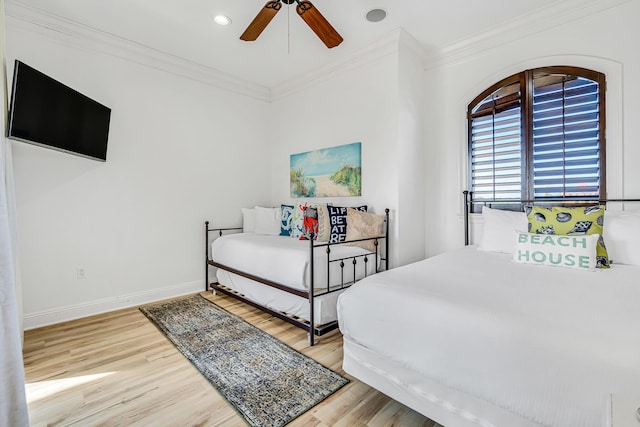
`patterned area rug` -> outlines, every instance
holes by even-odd
[[[345,385],[350,381],[295,350],[238,317],[228,312],[197,293],[189,297],[139,308],[168,338],[178,349],[240,413],[250,426],[282,426],[308,410]]]

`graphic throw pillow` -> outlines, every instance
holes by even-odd
[[[282,204],[281,207],[281,223],[280,236],[291,236],[293,220],[293,216],[294,206],[290,205],[286,205]]]
[[[588,270],[594,270],[597,264],[596,253],[596,246],[600,236],[596,234],[586,235],[565,235],[535,234],[516,231],[516,249],[513,256],[514,261],[522,263],[555,266]]]
[[[310,240],[313,235],[314,241],[317,236],[318,230],[318,209],[315,207],[305,205],[299,207],[303,212],[303,232],[299,239],[302,240]]]
[[[609,268],[609,261],[607,251],[602,237],[603,233],[604,217],[604,206],[598,206],[578,207],[574,208],[560,207],[545,208],[545,207],[534,206],[526,208],[528,220],[528,232],[536,234],[565,235],[588,235],[599,234],[599,240],[596,248],[597,264],[597,268]]]
[[[347,224],[346,241],[378,237],[383,235],[383,228],[386,217],[383,215],[377,215],[358,211],[349,207],[347,210]],[[367,240],[348,244],[361,247],[371,252],[376,252],[375,240]]]
[[[329,215],[330,229],[329,243],[338,243],[346,241],[347,223],[347,207],[327,206],[327,210]],[[367,205],[352,208],[363,213],[367,211]]]
[[[303,222],[304,216],[300,206],[295,206],[292,213],[292,217],[290,237],[297,239],[300,239],[303,233]]]

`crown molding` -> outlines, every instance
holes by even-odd
[[[408,32],[401,27],[400,31],[398,43],[398,50],[401,51],[408,52],[417,59],[420,63],[425,64],[428,58],[426,48]]]
[[[422,61],[426,58],[426,54],[421,44],[414,39],[407,31],[402,28],[398,28],[389,34],[374,41],[364,48],[355,51],[346,59],[334,62],[327,65],[316,70],[312,73],[307,73],[296,78],[291,79],[280,85],[273,87],[271,91],[271,101],[278,101],[290,95],[307,89],[312,86],[331,79],[337,75],[355,69],[359,68],[391,55],[398,54],[401,47],[406,47]]]
[[[353,52],[348,58],[331,63],[312,72],[301,75],[273,88],[253,83],[203,65],[96,29],[20,3],[14,0],[6,0],[5,9],[7,20],[10,26],[24,31],[39,34],[63,44],[90,52],[104,54],[207,84],[220,89],[251,97],[266,102],[276,101],[294,93],[307,89],[311,86],[333,78],[338,74],[361,67],[392,54],[397,54],[401,45],[424,61],[426,55],[421,45],[410,35],[404,29],[400,28],[362,48]]]
[[[402,49],[415,55],[427,70],[446,65],[465,62],[491,49],[616,7],[635,0],[566,0],[507,22],[491,30],[482,32],[429,52],[404,29],[400,28],[360,49],[353,52],[348,58],[337,61],[271,88],[238,78],[232,75],[177,56],[160,51],[133,41],[115,36],[20,3],[15,0],[5,0],[6,24],[28,32],[34,32],[68,45],[96,53],[101,53],[203,83],[227,91],[251,97],[266,102],[276,101],[333,78],[337,75],[365,66],[389,55],[398,54]]]
[[[121,59],[190,79],[227,91],[251,97],[263,101],[269,102],[271,98],[271,92],[268,87],[256,84],[201,64],[170,54],[149,47],[60,17],[19,3],[13,0],[6,0],[5,4],[6,24],[21,30],[39,34],[67,45],[89,51],[108,55]]]
[[[565,0],[526,15],[516,18],[488,31],[484,31],[445,46],[430,54],[425,60],[425,68],[430,69],[456,63],[462,63],[491,49],[575,21],[582,19],[635,0]]]

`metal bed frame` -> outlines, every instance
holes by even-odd
[[[548,205],[546,204],[569,206],[581,206],[597,204],[605,205],[611,203],[640,202],[640,198],[620,199],[615,198],[609,199],[602,199],[566,198],[562,199],[556,198],[549,198],[532,200],[514,199],[473,199],[473,192],[467,190],[463,191],[464,217],[464,235],[465,245],[470,245],[470,215],[473,211],[476,205],[489,206],[487,207],[500,206],[519,207],[519,210],[523,211],[526,205]]]
[[[220,237],[229,232],[242,232],[242,227],[224,228],[209,228],[209,221],[205,221],[205,253],[206,257],[205,272],[205,291],[211,289],[214,293],[219,292],[223,293],[307,331],[310,346],[315,345],[315,336],[321,336],[339,327],[337,320],[321,325],[314,325],[314,298],[346,289],[356,282],[356,267],[360,261],[365,263],[365,278],[367,274],[367,265],[370,256],[374,256],[374,264],[380,255],[380,261],[385,263],[383,269],[376,263],[375,273],[389,269],[389,209],[385,209],[385,226],[384,235],[370,238],[337,243],[318,242],[313,239],[315,232],[309,241],[310,282],[308,291],[292,288],[283,284],[236,269],[217,262],[211,258],[210,249],[210,232]],[[297,296],[308,299],[310,308],[309,319],[305,319],[272,309],[249,299],[243,295],[217,282],[209,282],[209,265]],[[337,259],[330,259],[331,248],[348,243],[360,242],[373,241],[376,251],[365,254]],[[322,260],[327,271],[327,286],[319,292],[315,291],[314,272],[318,261],[314,255],[314,248],[325,248],[326,258]],[[341,280],[339,285],[330,286],[331,281],[330,266],[336,262],[340,267]],[[353,266],[354,280],[345,282],[344,277],[344,269],[348,267],[349,262]],[[382,253],[379,242],[384,240],[384,253]]]

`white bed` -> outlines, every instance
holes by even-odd
[[[211,253],[214,260],[229,267],[252,274],[259,277],[268,279],[291,288],[306,291],[310,289],[310,240],[300,240],[280,236],[249,233],[237,233],[223,236],[213,241]],[[376,265],[369,252],[361,247],[343,244],[331,246],[330,259],[335,260],[367,255],[370,262],[364,263],[361,258],[355,267],[355,275],[358,280],[365,276],[365,263],[368,275],[375,273]],[[326,266],[326,244],[318,243],[314,250],[315,262],[314,287],[318,292],[327,287],[327,280],[328,274]],[[333,263],[330,268],[331,287],[352,281],[354,277],[354,270],[353,265],[346,265],[343,270],[338,263]]]
[[[300,240],[279,236],[248,233],[239,233],[223,236],[213,241],[211,245],[212,259],[221,264],[243,272],[249,272],[255,276],[269,280],[293,289],[308,292],[310,285],[310,244],[308,240]],[[316,265],[314,269],[314,324],[323,325],[337,320],[336,301],[338,296],[354,279],[358,280],[368,275],[374,274],[380,260],[363,248],[349,245],[331,245],[330,260],[346,259],[344,269],[338,262],[332,263],[328,273],[326,265],[326,244],[314,248]],[[219,268],[216,273],[218,282],[228,288],[241,294],[248,299],[274,310],[307,320],[311,317],[309,299],[255,281]],[[351,262],[355,256],[357,260],[355,267]],[[327,292],[327,284],[329,289],[336,292]],[[365,254],[368,262],[364,262]],[[330,276],[330,283],[326,280]]]
[[[260,309],[309,332],[309,343],[314,346],[314,337],[323,335],[338,328],[336,307],[338,295],[357,281],[388,267],[389,242],[387,238],[389,227],[389,210],[385,209],[385,215],[377,215],[354,208],[331,206],[317,207],[281,205],[281,208],[266,208],[257,206],[252,209],[243,209],[243,228],[209,228],[209,223],[205,221],[206,262],[205,289],[223,293]],[[217,281],[210,282],[210,267],[215,267]]]
[[[640,267],[614,264],[611,269],[591,271],[515,263],[511,255],[477,250],[473,245],[366,278],[353,286],[338,298],[339,325],[344,337],[344,371],[446,426],[602,426],[605,422],[610,395],[635,396],[640,390]]]

